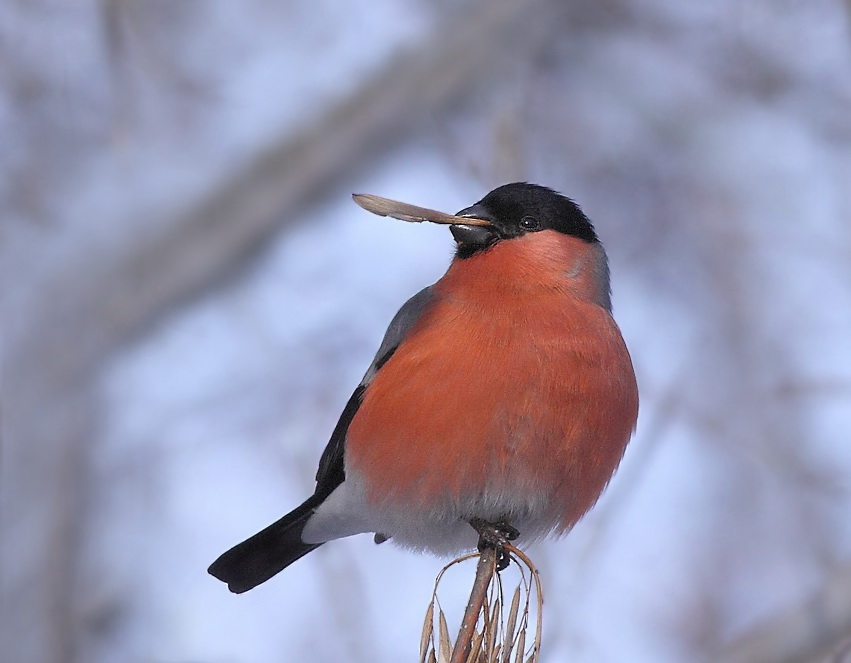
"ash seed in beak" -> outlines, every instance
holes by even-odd
[[[476,218],[473,214],[469,217],[462,217],[385,198],[369,194],[353,194],[353,200],[360,206],[368,211],[381,216],[387,216],[409,222],[422,222],[426,221],[439,224],[450,225],[459,223],[470,226],[488,226],[492,223],[486,218]]]

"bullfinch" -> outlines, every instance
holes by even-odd
[[[443,555],[474,548],[489,525],[521,545],[568,532],[597,500],[617,468],[637,421],[638,391],[631,358],[612,313],[607,256],[591,222],[574,201],[548,188],[528,183],[511,183],[491,191],[477,203],[453,215],[369,195],[355,195],[356,202],[373,213],[408,220],[448,224],[457,248],[445,276],[408,299],[392,320],[374,358],[344,408],[319,462],[315,492],[293,511],[220,556],[208,570],[237,594],[252,589],[326,542],[361,533],[374,533],[377,542],[388,540],[411,549]]]

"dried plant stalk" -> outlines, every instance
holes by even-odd
[[[442,568],[436,579],[432,600],[426,613],[421,639],[420,661],[436,661],[440,663],[535,663],[539,657],[542,628],[543,597],[538,571],[529,558],[514,546],[506,545],[504,549],[514,563],[508,567],[511,571],[496,572],[496,553],[492,550],[465,555],[454,560]],[[477,559],[476,576],[456,642],[451,642],[446,618],[437,595],[439,587],[448,569],[472,559]],[[517,586],[513,590],[509,602],[503,591],[503,577],[512,572],[518,576]],[[534,622],[534,638],[526,637]],[[534,608],[531,601],[534,593],[536,603]],[[531,639],[533,643],[527,648],[526,643]]]
[[[480,554],[474,583],[451,658],[449,663],[466,663],[471,649],[473,633],[483,608],[486,622],[484,627],[485,641],[488,645],[492,643],[490,624],[486,623],[489,612],[486,605],[487,593],[496,572],[496,551],[491,548],[487,548]]]

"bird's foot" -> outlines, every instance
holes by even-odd
[[[479,518],[474,518],[469,521],[471,526],[479,533],[478,550],[481,552],[488,548],[495,550],[497,557],[497,572],[507,568],[510,563],[510,555],[505,551],[505,547],[509,542],[518,538],[519,534],[518,530],[504,522],[491,523]]]

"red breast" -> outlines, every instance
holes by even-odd
[[[630,357],[614,320],[602,304],[608,301],[607,280],[600,277],[606,261],[600,246],[549,229],[501,243],[464,260],[455,260],[444,277],[433,286],[434,298],[394,354],[374,377],[348,430],[345,464],[363,478],[367,503],[380,509],[399,508],[424,517],[479,499],[509,511],[542,505],[557,530],[568,530],[596,501],[618,464],[637,419],[638,393]]]

